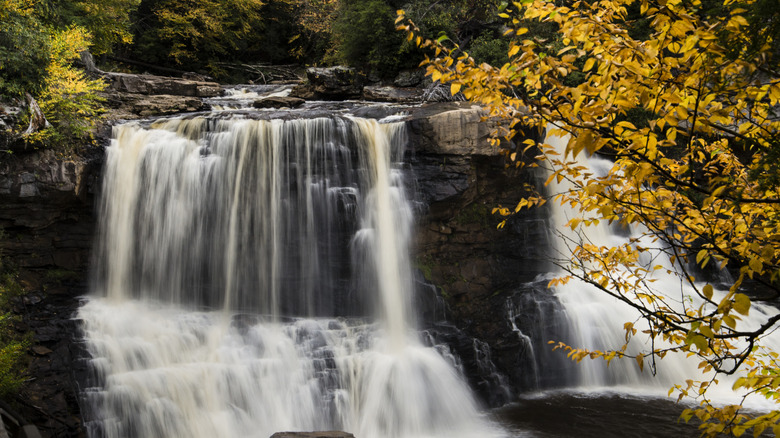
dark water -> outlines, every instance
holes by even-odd
[[[554,392],[523,397],[519,402],[494,410],[495,417],[516,437],[552,438],[557,437],[639,437],[643,438],[664,437],[692,437],[699,436],[698,423],[678,421],[679,415],[688,406],[675,403],[670,399],[636,396],[628,394],[597,394],[562,392]]]

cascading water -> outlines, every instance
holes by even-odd
[[[628,230],[618,230],[603,221],[586,226],[581,225],[572,230],[567,224],[571,219],[580,218],[580,225],[587,219],[594,219],[554,200],[550,205],[550,227],[555,234],[551,241],[552,257],[559,260],[569,260],[574,245],[584,242],[600,247],[613,247],[629,243],[644,248],[643,261],[649,266],[660,265],[664,268],[654,272],[646,284],[669,305],[675,306],[681,311],[687,306],[699,307],[697,294],[680,279],[681,271],[672,263],[654,240],[638,226]],[[552,338],[576,347],[602,351],[620,348],[626,342],[623,323],[641,320],[639,313],[624,303],[581,281],[574,279],[565,284],[553,287],[553,292],[562,309],[559,319],[563,327],[536,337],[542,344],[536,347],[537,351],[550,347],[543,344]],[[698,361],[683,354],[670,354],[657,362],[656,374],[652,373],[646,368],[643,373],[634,360],[614,360],[607,366],[603,360],[591,361],[587,359],[568,368],[569,377],[564,381],[553,385],[598,392],[606,388],[629,388],[632,393],[665,395],[672,386],[692,377],[707,379],[698,367]],[[724,403],[735,402],[758,409],[775,408],[774,404],[759,397],[742,401],[731,389],[733,378],[719,375],[720,385],[709,390],[708,395]],[[776,308],[754,302],[749,317],[739,323],[746,329],[755,329],[777,312]],[[575,158],[578,167],[597,176],[607,174],[614,163],[606,160],[581,154]],[[576,189],[566,179],[550,184],[551,195]],[[568,139],[548,135],[546,142],[557,150],[563,156]],[[762,339],[762,343],[776,352],[780,347],[778,336],[774,334]],[[639,344],[639,337],[630,342],[627,353],[633,355],[651,346]],[[517,299],[509,303],[510,319],[514,325],[515,318],[513,313],[521,302]],[[539,280],[543,284],[561,273],[550,273]],[[715,303],[726,294],[722,291],[716,291]],[[563,354],[559,354],[559,360],[568,361]],[[611,275],[622,275],[616,271]],[[548,316],[553,313],[547,308]],[[656,348],[663,345],[657,342]]]
[[[191,118],[159,122],[147,128],[135,125],[117,127],[106,157],[93,295],[80,310],[92,377],[82,395],[90,437],[267,437],[276,431],[343,429],[362,437],[485,437],[499,434],[479,416],[469,391],[450,361],[418,342],[409,302],[412,286],[407,247],[413,221],[398,163],[404,150],[404,125],[345,118],[302,120],[263,120]]]
[[[574,279],[564,285],[553,287],[556,296],[563,306],[570,328],[567,341],[572,346],[597,350],[618,349],[625,341],[625,333],[622,329],[624,323],[637,321],[641,315],[623,303],[580,280]],[[696,364],[677,355],[670,355],[660,366],[655,376],[650,371],[642,372],[634,361],[614,361],[607,367],[603,361],[584,361],[577,364],[574,385],[587,388],[609,386],[658,387],[663,391],[695,374]],[[572,229],[566,224],[572,219],[593,219],[568,206],[553,200],[551,207],[550,226],[557,235],[552,240],[552,257],[565,260],[570,257],[573,247],[581,242],[610,247],[628,243],[632,237],[639,237],[636,233],[617,232],[604,221]],[[599,176],[606,175],[613,164],[607,160],[587,156],[583,153],[574,158],[577,164]],[[577,189],[566,179],[551,184],[550,190],[556,193],[564,193]],[[549,136],[545,141],[563,154],[568,138]],[[639,346],[634,341],[629,354],[639,353]],[[679,280],[669,278],[667,285],[676,284],[676,289],[680,289]]]

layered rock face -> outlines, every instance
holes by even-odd
[[[25,296],[12,299],[12,312],[20,317],[14,326],[22,333],[30,333],[33,346],[28,352],[30,381],[18,398],[25,401],[18,408],[26,420],[38,426],[44,437],[62,437],[79,436],[81,428],[75,385],[72,380],[74,369],[76,323],[71,318],[78,305],[75,297],[86,292],[86,274],[94,232],[93,199],[102,157],[100,152],[91,157],[62,158],[52,151],[6,154],[0,162],[0,253],[16,270],[18,283],[28,292]]]
[[[112,110],[109,118],[115,120],[171,115],[184,112],[195,112],[209,109],[202,99],[221,95],[222,89],[218,83],[199,80],[148,75],[143,75],[108,72],[99,72],[109,81],[109,92],[105,93],[106,103]]]
[[[492,214],[493,208],[500,206],[514,207],[522,197],[528,195],[524,184],[536,184],[539,176],[527,170],[509,169],[498,148],[488,144],[489,134],[495,127],[495,121],[482,121],[483,111],[469,105],[450,103],[417,113],[410,123],[412,154],[411,162],[417,183],[418,198],[424,205],[424,214],[420,217],[414,253],[415,264],[428,282],[436,286],[446,305],[446,320],[468,338],[468,343],[450,335],[441,335],[461,357],[472,385],[487,403],[497,405],[509,401],[511,394],[502,393],[534,385],[521,373],[526,364],[522,352],[527,346],[518,335],[508,315],[508,301],[539,274],[550,270],[544,259],[549,244],[545,208],[526,210],[510,219],[502,229],[496,228],[503,217]],[[538,134],[530,132],[526,136],[533,137]]]
[[[25,269],[58,268],[70,270],[85,270],[89,258],[88,254],[94,228],[92,205],[97,172],[101,164],[102,156],[61,159],[54,151],[45,150],[22,154],[10,154],[0,162],[0,223],[4,235],[0,247],[4,256],[9,257],[18,268]]]

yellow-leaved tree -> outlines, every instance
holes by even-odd
[[[37,100],[40,110],[34,110],[38,106],[31,103],[29,118],[38,118],[41,110],[50,124],[43,124],[43,116],[26,131],[23,138],[39,147],[50,147],[65,152],[76,146],[83,146],[89,143],[93,136],[92,131],[103,112],[102,103],[104,99],[97,94],[106,88],[104,80],[92,78],[73,64],[80,58],[79,54],[90,46],[91,35],[85,28],[75,25],[59,28],[42,20],[40,16],[43,5],[39,0],[0,0],[0,87],[0,99],[23,99],[26,95]],[[28,121],[21,121],[20,125],[13,128],[20,137],[28,125]]]
[[[75,67],[72,63],[79,58],[79,52],[87,49],[89,45],[90,35],[83,27],[72,26],[63,30],[52,32],[50,39],[50,48],[48,64],[42,88],[38,98],[41,108],[52,127],[28,135],[28,140],[48,142],[62,150],[72,148],[73,142],[79,143],[93,139],[93,131],[104,110],[102,106],[104,99],[97,94],[106,89],[106,83],[101,79],[94,79],[87,76],[85,72]]]
[[[566,273],[552,284],[579,278],[640,312],[639,320],[625,322],[626,344],[642,339],[638,347],[596,352],[557,343],[573,358],[632,358],[641,369],[671,354],[693,356],[702,371],[669,390],[701,402],[696,408],[684,410],[683,418],[699,417],[704,435],[780,432],[780,409],[751,415],[739,405],[713,405],[707,391],[725,374],[737,376],[732,386],[739,394],[777,400],[780,393],[780,362],[768,339],[779,327],[780,313],[775,306],[780,294],[780,74],[777,67],[780,11],[774,0],[729,0],[704,3],[700,0],[605,0],[559,1],[525,0],[508,4],[500,14],[506,21],[510,61],[503,66],[477,65],[469,55],[445,38],[428,39],[399,11],[398,24],[418,46],[431,50],[423,63],[432,79],[451,84],[451,91],[483,105],[490,116],[508,120],[496,137],[512,139],[515,125],[537,126],[568,139],[565,151],[556,151],[550,144],[518,141],[505,155],[518,166],[545,166],[551,171],[550,181],[567,179],[574,189],[555,195],[555,201],[581,212],[567,224],[575,232],[602,221],[633,227],[644,235],[617,246],[595,245],[586,238],[571,239],[572,255],[557,262]],[[587,171],[573,159],[581,153],[609,158],[613,164],[606,176]],[[509,215],[546,201],[540,193],[497,211]],[[733,280],[722,288],[702,274],[704,268],[731,272]],[[664,291],[653,279],[659,270],[678,277],[681,287]],[[769,303],[762,315],[755,315],[756,302]],[[527,28],[548,30],[543,37]],[[655,241],[651,250],[639,241]],[[668,258],[667,263],[657,263],[657,256]],[[649,252],[656,261],[647,264]]]

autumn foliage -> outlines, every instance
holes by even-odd
[[[546,144],[518,140],[506,156],[517,166],[544,166],[550,170],[550,181],[567,179],[575,189],[555,195],[555,201],[581,212],[567,224],[575,232],[604,221],[638,229],[642,235],[619,247],[596,246],[585,238],[571,241],[572,257],[556,261],[566,274],[552,283],[578,278],[638,310],[643,317],[625,325],[627,343],[644,338],[640,353],[628,354],[625,346],[613,351],[591,351],[559,344],[573,358],[633,358],[641,368],[673,353],[697,357],[703,373],[677,385],[669,392],[699,400],[700,406],[684,412],[685,420],[697,415],[707,436],[725,432],[738,436],[751,429],[756,436],[768,428],[780,434],[780,409],[759,416],[746,414],[740,405],[714,406],[706,392],[725,374],[739,375],[733,387],[740,394],[777,400],[780,383],[780,364],[769,338],[780,322],[780,311],[773,307],[780,294],[780,169],[780,79],[776,38],[780,11],[773,7],[773,16],[752,17],[747,10],[761,7],[764,2],[727,0],[712,7],[697,0],[617,0],[557,2],[525,0],[506,7],[499,15],[506,20],[509,62],[501,66],[480,64],[446,38],[428,39],[399,10],[398,27],[430,55],[423,63],[432,79],[451,84],[451,90],[485,106],[490,116],[507,119],[505,130],[495,135],[512,141],[516,126],[548,127],[548,133],[569,137],[563,153]],[[603,177],[589,172],[573,159],[582,153],[610,158],[613,167]],[[659,270],[677,276],[687,295],[681,299],[679,290],[660,290],[653,281]],[[542,193],[498,210],[505,216],[546,201]],[[729,272],[733,279],[728,285],[715,284],[708,272]],[[539,22],[554,30],[551,39],[527,31]],[[756,302],[770,302],[766,316],[750,313]],[[647,263],[662,257],[667,263]],[[748,315],[758,322],[746,324]]]

